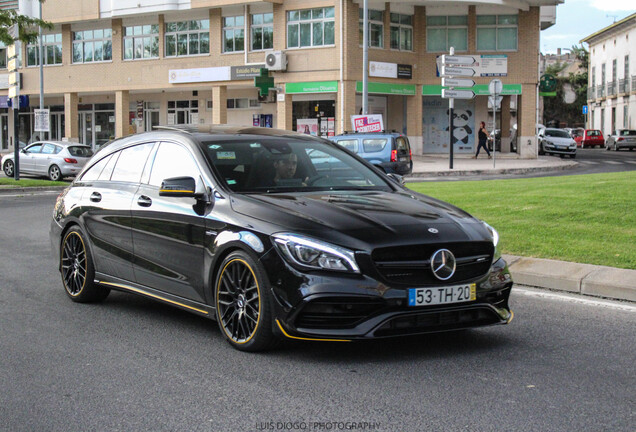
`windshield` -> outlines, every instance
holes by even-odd
[[[566,131],[558,129],[546,129],[545,134],[545,136],[555,137],[564,138],[570,138],[570,136]]]
[[[298,191],[333,190],[392,190],[382,177],[337,146],[314,140],[304,140],[282,137],[256,137],[249,139],[243,138],[229,141],[202,142],[206,156],[218,174],[230,189],[236,192],[264,192],[268,193]]]

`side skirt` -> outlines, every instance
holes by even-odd
[[[95,278],[95,283],[105,287],[119,291],[141,295],[176,307],[189,312],[215,320],[216,320],[216,311],[214,307],[187,299],[162,292],[152,288],[137,284],[100,273],[96,273]]]

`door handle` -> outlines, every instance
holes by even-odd
[[[137,204],[142,207],[150,207],[152,204],[152,199],[144,195],[143,195],[138,198]]]
[[[102,198],[101,194],[97,192],[93,192],[90,197],[90,201],[95,202],[100,202]]]

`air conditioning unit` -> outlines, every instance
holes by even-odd
[[[265,60],[266,68],[273,71],[285,71],[287,66],[287,61],[285,52],[279,51],[271,51],[266,53]]]

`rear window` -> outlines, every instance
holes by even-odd
[[[358,152],[358,141],[357,139],[354,139],[350,140],[340,140],[336,141],[337,144],[353,152]]]
[[[597,136],[600,136],[600,131],[596,130],[590,130],[586,132],[589,137]]]
[[[408,140],[404,137],[399,137],[397,138],[396,139],[396,149],[401,153],[408,153],[409,151],[409,147]]]
[[[378,138],[374,139],[363,139],[363,147],[365,152],[368,153],[379,152],[383,150],[387,145],[388,139],[384,138]]]
[[[621,130],[620,132],[619,130],[619,135],[622,136],[636,136],[636,130]]]
[[[87,146],[70,146],[68,147],[68,151],[72,156],[79,157],[90,157],[94,154],[91,148]]]

